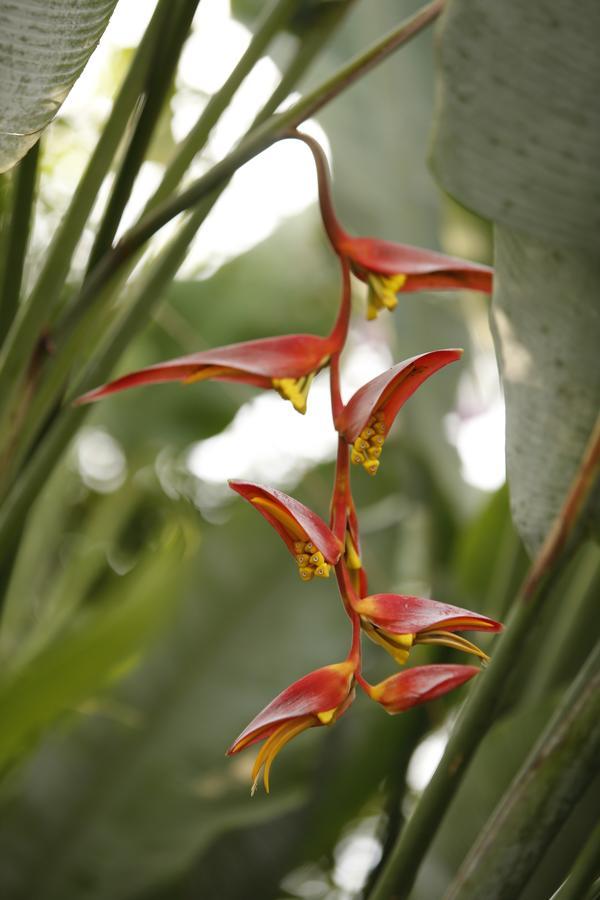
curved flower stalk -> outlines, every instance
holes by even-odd
[[[312,672],[292,684],[281,693],[250,722],[227,751],[227,755],[232,755],[262,740],[266,741],[256,758],[252,772],[252,794],[254,794],[262,770],[265,790],[268,794],[270,771],[274,758],[287,743],[303,731],[311,727],[332,725],[347,709],[354,699],[355,663],[349,659],[341,663],[329,665]]]
[[[285,399],[289,400],[298,412],[305,413],[308,392],[315,374],[327,365],[332,355],[340,346],[340,335],[335,329],[327,338],[311,334],[295,334],[249,341],[212,349],[162,362],[131,373],[85,393],[74,402],[78,405],[93,402],[120,391],[143,385],[177,381],[187,384],[210,379],[218,381],[239,382],[266,389],[274,389]]]
[[[365,689],[371,698],[382,705],[389,714],[396,714],[440,697],[465,683],[481,671],[477,666],[437,664],[413,667],[396,674],[375,685],[365,685]]]
[[[440,369],[461,357],[463,351],[459,349],[448,349],[425,353],[399,363],[361,387],[348,402],[339,419],[338,426],[340,433],[352,447],[351,462],[362,466],[369,474],[375,475],[379,466],[379,460],[385,439],[401,407],[425,380]]]
[[[362,627],[371,639],[382,646],[401,666],[407,661],[411,648],[418,644],[432,644],[445,646],[472,654],[487,663],[489,657],[480,648],[455,632],[460,630],[494,632],[502,631],[502,625],[493,619],[464,609],[425,598],[392,594],[376,594],[351,601],[352,608],[360,617]]]
[[[354,237],[347,233],[337,218],[332,203],[329,171],[326,158],[320,144],[309,135],[295,130],[290,136],[303,141],[311,150],[317,170],[321,213],[329,239],[336,253],[349,261],[353,273],[369,286],[367,316],[368,320],[376,318],[382,309],[393,310],[397,304],[397,293],[427,290],[435,291],[468,289],[491,293],[493,271],[490,267],[430,250],[369,237]]]
[[[230,480],[228,485],[250,503],[277,531],[296,561],[301,579],[306,582],[315,577],[327,578],[330,573],[330,567],[338,562],[343,548],[340,542],[321,518],[300,502],[280,491],[249,482],[234,480]]]

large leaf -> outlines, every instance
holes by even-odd
[[[435,171],[446,189],[464,204],[487,218],[531,233],[541,239],[596,250],[600,221],[600,191],[597,176],[600,129],[600,109],[597,102],[600,80],[597,51],[600,28],[600,6],[593,0],[581,0],[576,9],[561,0],[540,0],[534,4],[513,0],[497,3],[486,0],[450,0],[443,18],[439,55],[440,73],[437,117],[432,162]]]
[[[507,459],[513,516],[527,547],[533,552],[539,547],[553,519],[559,511],[570,483],[579,464],[600,407],[600,307],[596,301],[600,291],[600,261],[596,255],[564,247],[554,247],[527,235],[502,226],[496,226],[496,264],[499,275],[493,301],[492,321],[507,406]]]
[[[528,550],[535,554],[558,512],[589,437],[600,402],[600,313],[596,300],[600,286],[597,241],[600,220],[596,172],[600,118],[595,100],[600,80],[600,69],[595,63],[600,8],[590,1],[579,5],[576,16],[559,0],[526,5],[516,0],[498,4],[477,0],[451,0],[444,16],[440,46],[440,86],[432,158],[433,166],[444,187],[462,203],[496,223],[496,280],[493,321],[507,408],[507,459],[513,517]]]
[[[0,0],[0,141],[0,173],[12,167],[38,139],[44,128],[51,122],[94,50],[116,5],[116,0],[5,0]]]

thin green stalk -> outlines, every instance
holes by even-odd
[[[210,99],[192,129],[179,146],[175,155],[169,164],[156,191],[146,206],[144,213],[161,203],[175,191],[194,158],[205,146],[212,130],[228,106],[241,84],[263,55],[265,50],[275,35],[283,29],[298,6],[298,0],[275,0],[266,9],[257,25],[253,37],[245,51],[223,85]]]
[[[546,697],[572,674],[574,665],[589,648],[589,641],[595,636],[591,624],[596,622],[598,601],[600,594],[600,550],[595,543],[590,542],[574,560],[575,566],[570,566],[564,579],[564,589],[557,592],[561,595],[552,599],[552,611],[554,619],[544,637],[544,652],[540,654],[532,671],[528,673],[525,691],[521,691],[522,701],[532,705]]]
[[[559,829],[597,773],[600,750],[600,643],[568,691],[564,695],[550,722],[489,820],[466,859],[448,893],[446,900],[510,900],[520,895]]]
[[[588,900],[592,900],[590,893],[595,882],[600,876],[600,822],[593,831],[577,859],[569,876],[550,900]]]
[[[0,284],[0,346],[4,340],[17,312],[21,291],[25,260],[30,231],[36,186],[40,143],[39,140],[28,152],[16,168],[12,193],[11,214],[5,246],[5,256],[2,277]]]
[[[115,290],[123,283],[135,258],[119,272],[119,282],[111,281],[94,300],[93,308],[78,322],[72,319],[66,334],[58,338],[56,351],[46,368],[30,407],[28,417],[19,434],[16,442],[10,449],[10,462],[6,461],[3,467],[3,485],[9,484],[14,474],[21,466],[26,454],[54,406],[58,403],[66,380],[75,360],[90,343],[102,328],[101,316],[114,295]],[[347,3],[341,10],[336,10],[318,30],[304,40],[286,68],[278,85],[255,119],[252,127],[256,127],[268,119],[279,105],[289,94],[351,5]],[[245,65],[235,67],[239,84],[245,77],[247,73]],[[208,214],[219,193],[225,188],[226,182],[220,188],[209,205],[205,206],[204,218]],[[264,22],[265,29],[274,27],[275,23],[273,17]],[[257,32],[255,36],[260,45],[264,44],[264,35]],[[231,83],[229,79],[221,89],[231,93]]]
[[[149,266],[134,289],[135,293],[124,316],[114,324],[102,350],[77,382],[73,395],[83,392],[108,376],[123,350],[150,314],[154,303],[158,301],[162,289],[178,268],[196,231],[218,197],[217,192],[183,223],[178,233]],[[43,440],[14,485],[0,511],[0,561],[8,551],[14,553],[14,536],[18,534],[38,493],[89,411],[91,407],[67,407],[62,409],[48,430]],[[321,46],[321,42],[309,42],[298,51],[274,92],[256,118],[256,125],[265,120],[294,86],[297,80],[309,65]],[[73,357],[67,353],[67,365],[70,366]]]
[[[91,270],[103,254],[110,248],[154,132],[174,76],[184,43],[188,36],[199,0],[187,0],[177,5],[167,20],[157,50],[153,64],[148,70],[143,95],[142,106],[118,172],[88,260],[87,273]]]
[[[447,745],[442,759],[391,853],[368,900],[399,900],[408,896],[422,861],[476,750],[493,721],[515,661],[519,659],[525,637],[535,621],[540,607],[551,591],[565,563],[573,536],[578,534],[587,502],[597,483],[600,460],[600,420],[592,434],[582,462],[570,489],[558,519],[533,564],[517,598],[507,629],[499,641],[488,668],[479,678]]]
[[[102,258],[83,287],[77,302],[82,308],[87,308],[99,291],[132,256],[159,230],[173,218],[202,200],[227,181],[237,169],[320,110],[334,98],[417,34],[438,16],[443,6],[443,0],[433,1],[358,57],[313,91],[288,109],[256,128],[227,156],[180,194],[161,203],[124,234],[112,250]]]
[[[171,8],[171,0],[159,0],[157,6],[121,87],[95,149],[48,251],[44,265],[30,296],[21,306],[0,354],[0,435],[8,434],[7,420],[21,388],[23,378],[40,337],[55,308],[69,270],[73,254],[88,218],[138,99],[158,41]]]

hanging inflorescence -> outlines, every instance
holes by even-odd
[[[334,723],[353,702],[356,684],[391,715],[440,696],[471,679],[480,669],[471,665],[422,665],[403,670],[377,684],[369,684],[361,674],[361,633],[385,649],[400,666],[405,664],[415,644],[437,644],[465,652],[485,663],[487,654],[458,633],[463,630],[497,632],[501,624],[473,612],[424,598],[392,594],[369,594],[362,560],[359,527],[351,489],[350,461],[374,476],[380,466],[383,444],[399,410],[420,384],[444,366],[460,358],[462,351],[454,349],[437,350],[403,361],[362,386],[345,405],[341,399],[339,376],[340,357],[346,343],[350,314],[350,273],[368,284],[367,319],[374,319],[383,309],[394,310],[399,292],[464,288],[491,292],[492,271],[487,267],[418,248],[349,235],[339,224],[333,209],[327,163],[321,146],[311,137],[296,131],[288,136],[303,141],[312,152],[318,175],[320,209],[326,233],[341,266],[341,297],[337,319],[328,337],[300,334],[244,342],[175,359],[135,372],[88,392],[76,402],[87,403],[132,386],[175,380],[189,383],[206,379],[241,382],[276,391],[304,414],[311,382],[318,371],[329,366],[333,423],[339,438],[329,524],[300,502],[278,490],[247,482],[231,481],[229,486],[247,500],[277,531],[291,553],[302,581],[328,577],[333,568],[341,598],[352,627],[352,641],[346,660],[316,670],[290,685],[253,719],[227,751],[230,755],[263,740],[252,774],[252,794],[262,773],[267,792],[272,761],[285,744],[307,728]]]

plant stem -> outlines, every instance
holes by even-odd
[[[165,23],[165,29],[158,45],[153,64],[148,70],[143,94],[142,107],[131,135],[90,253],[86,275],[90,272],[103,254],[110,248],[133,187],[156,127],[167,94],[170,89],[183,46],[188,35],[199,0],[186,0],[177,5]]]
[[[595,900],[589,893],[600,872],[600,822],[593,831],[577,859],[569,876],[550,900]]]
[[[593,489],[600,457],[600,431],[595,428],[559,516],[522,586],[506,631],[499,641],[488,669],[479,679],[448,742],[443,757],[392,851],[368,900],[387,900],[408,897],[421,863],[476,750],[493,721],[515,661],[519,658],[525,636],[535,620],[539,607],[545,600],[559,574],[572,538],[579,530],[580,519]]]
[[[598,771],[598,755],[600,751],[600,645],[598,645],[579,675],[565,695],[532,752],[510,786],[467,857],[447,895],[447,900],[474,900],[483,896],[488,900],[510,900],[519,896],[562,824]]]
[[[24,266],[34,203],[40,145],[39,140],[28,152],[16,168],[13,185],[10,223],[8,227],[8,238],[5,245],[5,255],[2,281],[0,285],[0,345],[2,344],[9,330],[18,308],[24,271]]]
[[[78,300],[84,307],[90,303],[104,284],[110,280],[124,263],[134,255],[157,231],[178,214],[195,205],[227,181],[236,170],[318,111],[339,94],[427,26],[438,16],[443,6],[443,0],[434,0],[407,21],[340,70],[331,78],[291,107],[252,131],[232,152],[176,197],[164,201],[126,232],[112,250],[103,257],[84,286]]]
[[[58,346],[47,366],[28,412],[27,418],[14,441],[9,443],[2,460],[0,485],[5,488],[20,466],[34,439],[44,425],[48,416],[59,401],[65,382],[82,347],[87,347],[104,326],[99,318],[112,299],[118,284],[103,285],[99,291],[89,290],[89,283],[95,279],[93,273],[57,327],[53,336]],[[212,99],[183,145],[190,158],[201,149],[218,117],[274,35],[284,24],[297,0],[277,0],[255,34],[242,58],[222,87]],[[310,41],[297,52],[277,87],[258,115],[253,126],[266,120],[287,95],[322,44]],[[158,193],[166,186],[170,188],[175,177],[179,178],[183,173],[180,168],[182,156],[178,153],[179,162],[168,169]],[[225,183],[204,208],[203,221],[216,201]],[[124,282],[128,268],[123,268],[119,274]],[[135,254],[129,261],[130,269],[137,258]]]
[[[27,370],[34,350],[54,310],[70,267],[74,250],[78,243],[103,181],[109,169],[139,95],[171,6],[171,0],[159,0],[158,4],[124,80],[85,172],[80,181],[67,211],[52,241],[44,265],[33,290],[26,303],[22,304],[0,354],[0,434],[8,435],[7,421],[21,386],[23,376]]]
[[[134,289],[135,293],[125,313],[113,326],[104,343],[104,347],[77,382],[74,394],[79,393],[106,379],[125,347],[149,316],[155,303],[159,300],[163,287],[176,272],[184,257],[191,240],[219,196],[219,191],[208,198],[181,227],[170,243],[162,249]],[[14,542],[38,493],[91,407],[69,407],[62,409],[50,426],[41,444],[31,457],[19,478],[12,487],[0,512],[0,560],[15,550]],[[255,124],[266,120],[277,106],[289,93],[323,44],[322,38],[305,43],[300,47],[273,93],[255,119]],[[88,333],[76,331],[71,336],[77,346],[78,338]],[[96,321],[79,323],[93,332]],[[47,397],[45,410],[52,409],[52,397]],[[333,17],[330,21],[331,31],[339,19]],[[66,373],[73,357],[66,353],[67,363]],[[63,383],[64,376],[58,382],[59,390]]]

